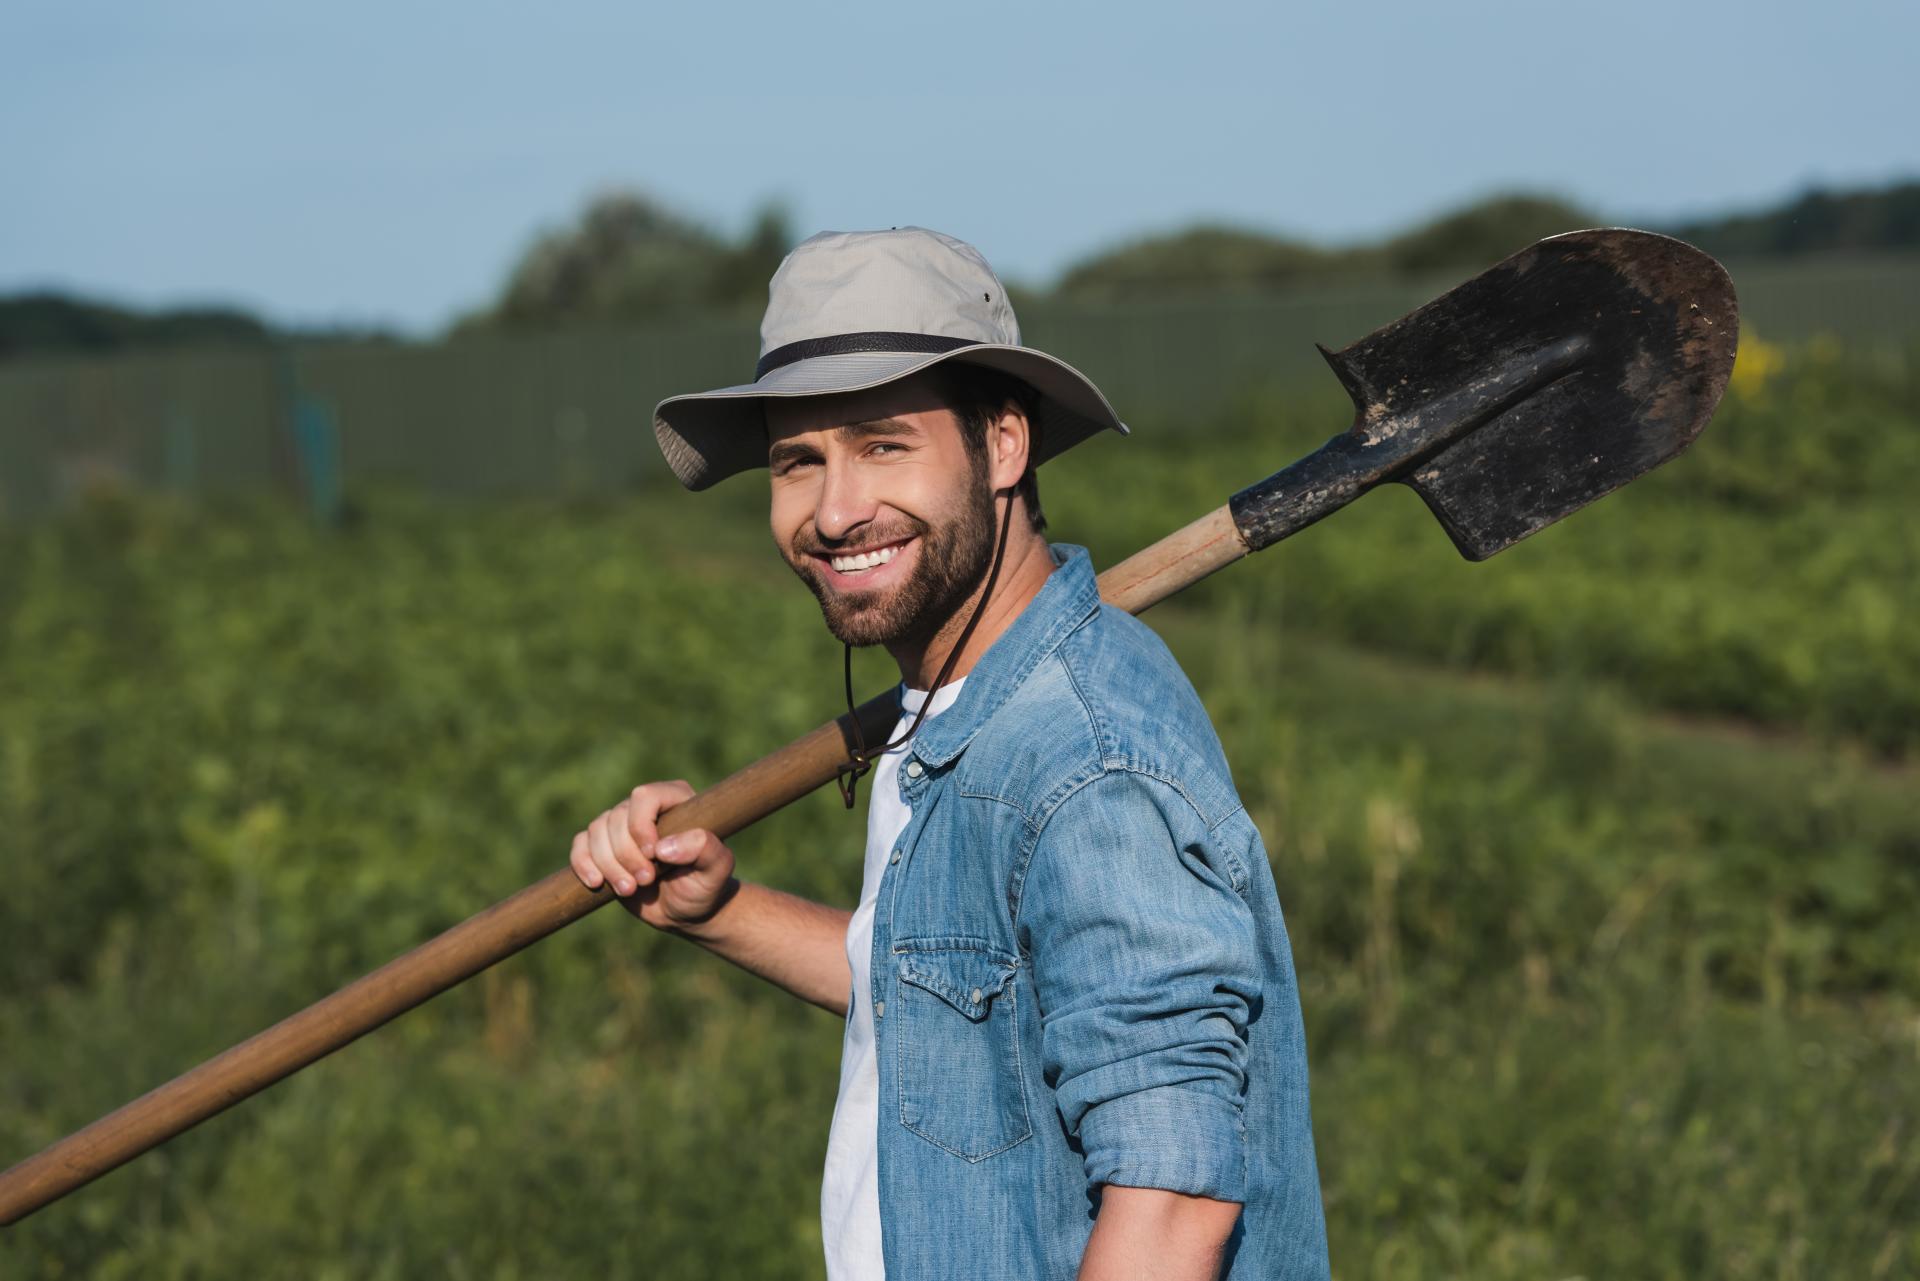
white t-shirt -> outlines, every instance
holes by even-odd
[[[877,1179],[878,1081],[871,989],[871,955],[876,897],[894,845],[909,823],[912,811],[899,799],[898,772],[911,741],[882,755],[866,780],[869,808],[862,893],[847,930],[846,949],[852,973],[851,998],[843,1045],[843,1059],[822,1184],[821,1211],[826,1268],[829,1281],[885,1281]],[[906,731],[928,694],[910,689],[903,693],[901,719],[887,738],[890,742]],[[965,679],[942,686],[933,696],[927,722],[953,704]]]

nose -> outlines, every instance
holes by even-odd
[[[861,469],[837,458],[830,458],[823,467],[822,484],[814,517],[815,530],[824,541],[835,542],[843,540],[875,517],[878,505],[873,495],[862,482]]]

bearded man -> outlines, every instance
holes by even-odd
[[[646,783],[575,836],[570,864],[590,889],[607,882],[641,921],[691,940],[845,1019],[843,1066],[821,1193],[827,1272],[832,1281],[1324,1277],[1328,1270],[1296,981],[1269,863],[1200,701],[1165,646],[1142,623],[1102,603],[1085,549],[1046,542],[1034,467],[1102,430],[1127,431],[1093,383],[1066,364],[1023,345],[1002,284],[972,246],[920,228],[818,235],[795,248],[773,278],[755,382],[661,402],[654,431],[674,473],[692,490],[753,467],[769,468],[773,538],[843,644],[886,646],[902,674],[900,722],[890,742],[862,751],[872,765],[863,894],[851,911],[737,879],[733,853],[707,830],[658,837],[657,815],[693,794],[686,782]]]

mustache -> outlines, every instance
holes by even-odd
[[[910,518],[896,525],[861,529],[858,535],[829,542],[820,538],[813,525],[809,524],[798,531],[790,541],[790,548],[796,558],[832,555],[889,545],[910,538],[924,535],[931,528],[925,522]]]

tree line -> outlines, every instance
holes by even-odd
[[[105,354],[131,350],[220,347],[229,348],[264,347],[277,342],[361,342],[394,341],[394,335],[373,329],[285,328],[273,326],[258,316],[237,307],[203,306],[148,310],[46,290],[0,296],[0,360],[44,353]]]
[[[755,314],[764,305],[767,280],[795,240],[790,216],[775,203],[761,208],[738,236],[729,236],[641,192],[612,191],[593,198],[572,222],[539,234],[510,270],[493,301],[456,321],[451,336],[644,322],[692,311]],[[1544,236],[1608,221],[1584,207],[1548,195],[1519,193],[1490,196],[1373,243],[1329,247],[1255,227],[1208,222],[1112,246],[1079,260],[1048,288],[1014,286],[1019,297],[1094,303],[1239,293],[1268,293],[1355,281],[1478,269]],[[368,331],[284,331],[236,308],[192,308],[149,312],[51,293],[0,297],[0,360],[35,352],[103,352],[167,346],[251,346],[278,341],[377,340],[392,336]],[[1838,192],[1814,187],[1775,207],[1659,227],[1727,259],[1920,250],[1920,180],[1881,187]]]

